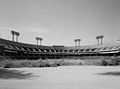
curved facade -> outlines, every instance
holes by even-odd
[[[120,54],[120,46],[119,44],[117,45],[98,46],[89,46],[73,47],[57,46],[40,46],[29,44],[22,43],[16,42],[11,41],[3,39],[0,39],[0,55],[12,58],[25,59],[36,59],[43,58],[41,59],[50,58],[62,58],[79,57],[84,57],[88,56],[92,57],[97,56],[119,56]]]

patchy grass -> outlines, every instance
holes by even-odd
[[[6,59],[1,61],[0,62],[0,67],[9,68],[13,68],[26,67],[54,67],[62,65],[61,60],[57,60],[53,59],[54,60],[50,59],[44,60],[39,59],[37,60],[33,60],[24,59],[22,60],[23,59],[19,60],[15,59],[17,60],[13,59],[15,60],[10,59]]]
[[[0,67],[8,68],[12,68],[27,67],[55,67],[65,65],[104,65],[102,66],[109,65],[119,65],[120,59],[120,58],[113,59],[110,57],[107,58],[103,57],[86,57],[86,60],[84,56],[84,58],[71,59],[67,58],[69,59],[46,59],[44,60],[40,59],[36,60],[24,59],[12,59],[8,58],[0,57]]]

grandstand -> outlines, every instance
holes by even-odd
[[[98,45],[94,46],[84,46],[76,47],[72,46],[74,47],[58,46],[47,46],[39,45],[27,44],[19,42],[11,41],[4,39],[0,38],[0,55],[3,56],[8,57],[14,59],[41,59],[39,58],[43,59],[50,58],[48,59],[59,58],[67,58],[78,57],[76,58],[85,57],[94,57],[99,56],[97,57],[102,56],[119,56],[120,54],[120,46],[119,44],[115,45],[106,45],[108,46],[103,45],[97,46]]]

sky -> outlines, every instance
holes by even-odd
[[[90,45],[97,44],[96,36],[99,35],[104,35],[104,44],[107,43],[112,43],[119,42],[120,38],[120,0],[0,0],[0,37],[6,39],[11,40],[11,35],[10,31],[13,30],[20,32],[19,42],[29,43],[34,44],[36,44],[35,36],[36,37],[38,36],[43,38],[43,40],[42,44],[45,45],[58,45],[73,46],[74,44],[74,39],[81,39],[81,45]]]

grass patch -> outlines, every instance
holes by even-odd
[[[36,60],[24,59],[18,59],[20,60],[16,59],[4,58],[0,58],[0,67],[7,68],[12,68],[27,67],[55,67],[65,65],[104,65],[102,66],[111,65],[118,65],[120,64],[119,61],[120,63],[120,58],[116,58],[112,59],[111,57],[105,58],[107,57],[98,57],[100,58],[96,57],[97,58],[93,57],[86,57],[86,60],[85,58],[69,59],[70,58],[66,59],[46,59],[44,60],[40,59]]]

